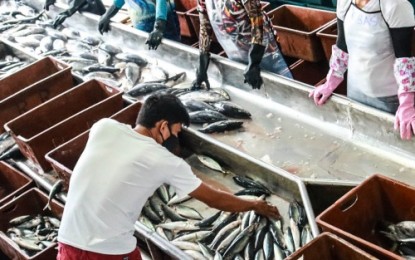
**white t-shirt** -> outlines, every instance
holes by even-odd
[[[81,249],[98,253],[115,255],[129,253],[136,248],[136,240],[134,236],[134,223],[138,218],[144,204],[159,186],[163,184],[168,184],[174,187],[178,196],[183,196],[195,190],[201,184],[201,180],[194,175],[189,165],[182,159],[175,156],[153,139],[139,134],[132,129],[130,125],[123,124],[111,119],[102,119],[92,126],[87,144],[73,171],[58,237],[58,241]]]

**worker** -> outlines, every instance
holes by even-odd
[[[175,9],[175,5],[173,0],[127,0],[127,3],[130,17],[135,28],[146,32],[150,33],[146,42],[149,46],[149,49],[157,49],[163,37],[176,41],[181,41],[180,32],[180,27],[177,15]],[[114,0],[114,3],[100,19],[98,27],[99,32],[102,34],[110,29],[110,19],[117,14],[120,9],[124,6],[126,0]]]
[[[211,207],[230,212],[240,212],[252,210],[261,215],[274,218],[280,218],[278,208],[261,199],[255,200],[242,199],[227,192],[220,191],[206,184],[193,174],[191,167],[181,158],[175,155],[180,147],[178,135],[184,125],[189,125],[189,116],[184,106],[176,96],[169,94],[154,94],[147,98],[138,115],[135,128],[111,119],[102,119],[92,126],[86,146],[72,173],[64,211],[58,233],[59,249],[58,260],[81,259],[140,259],[134,236],[134,224],[147,200],[160,185],[167,184],[173,187],[180,198],[188,194]]]
[[[67,18],[72,16],[74,13],[78,11],[83,12],[87,12],[99,15],[101,15],[105,13],[105,7],[101,0],[69,0],[68,5],[69,3],[69,8],[66,10],[58,14],[53,21],[52,25],[56,28],[64,22]],[[45,2],[44,9],[48,11],[50,6],[55,4],[56,0],[46,0]]]
[[[330,61],[330,69],[325,83],[312,90],[309,96],[313,98],[316,105],[323,105],[343,80],[344,74],[348,69],[347,80],[347,95],[350,99],[395,115],[395,129],[400,131],[401,139],[410,139],[415,132],[415,58],[411,53],[411,44],[415,21],[411,4],[406,0],[337,0],[337,14],[338,36],[336,44],[332,48],[332,53]]]
[[[210,57],[209,50],[210,50],[212,30],[229,59],[248,64],[244,73],[244,82],[249,84],[255,89],[259,89],[263,82],[260,73],[261,69],[288,77],[292,78],[291,74],[283,57],[279,49],[274,32],[271,21],[261,8],[261,4],[259,0],[198,0],[198,4],[197,9],[199,13],[200,24],[199,43],[200,56],[199,57],[199,66],[196,73],[196,79],[191,86],[193,90],[201,88],[204,83],[207,89],[211,87],[208,80],[207,73]]]

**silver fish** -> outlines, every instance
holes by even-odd
[[[173,240],[171,243],[172,244],[183,250],[193,250],[201,252],[200,251],[200,247],[196,243],[184,241],[178,241]]]
[[[190,219],[199,220],[203,219],[203,217],[198,211],[193,208],[181,205],[177,205],[173,207],[173,211],[174,210],[181,216]]]
[[[227,97],[223,96],[223,95],[216,92],[208,91],[204,90],[200,90],[198,91],[192,91],[179,96],[179,97],[181,101],[190,100],[196,100],[211,103],[228,100]]]
[[[49,193],[48,199],[47,203],[43,209],[44,210],[48,209],[51,210],[50,202],[56,195],[58,193],[61,191],[64,183],[63,180],[60,179],[54,183]]]
[[[202,164],[211,169],[217,171],[224,173],[226,173],[228,172],[224,170],[219,163],[210,157],[205,155],[197,155],[197,157]]]

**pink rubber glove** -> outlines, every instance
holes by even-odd
[[[314,89],[310,92],[309,97],[313,97],[315,104],[319,106],[323,105],[326,101],[332,94],[336,88],[340,85],[344,78],[343,76],[348,67],[348,54],[339,48],[335,44],[332,47],[332,54],[330,60],[330,69],[328,74],[326,78],[326,82]]]
[[[399,106],[395,116],[395,122],[394,126],[395,130],[399,130],[402,139],[407,140],[411,139],[412,134],[415,135],[415,57],[405,57],[403,58],[396,58],[394,66],[394,74],[398,84],[398,96],[400,105]]]
[[[332,94],[336,88],[340,85],[344,78],[340,78],[329,72],[329,73],[326,78],[326,82],[323,84],[317,87],[310,92],[309,97],[313,97],[314,101],[315,104],[319,106],[323,105],[326,101]]]
[[[394,126],[395,130],[400,130],[400,135],[402,139],[407,140],[411,139],[412,134],[415,135],[415,92],[404,92],[399,95],[399,102],[400,104],[396,113]]]

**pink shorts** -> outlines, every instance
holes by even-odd
[[[142,260],[140,252],[138,248],[137,248],[128,254],[118,255],[109,255],[97,253],[79,249],[59,242],[58,245],[58,251],[57,260],[81,260],[79,259],[86,260]]]

